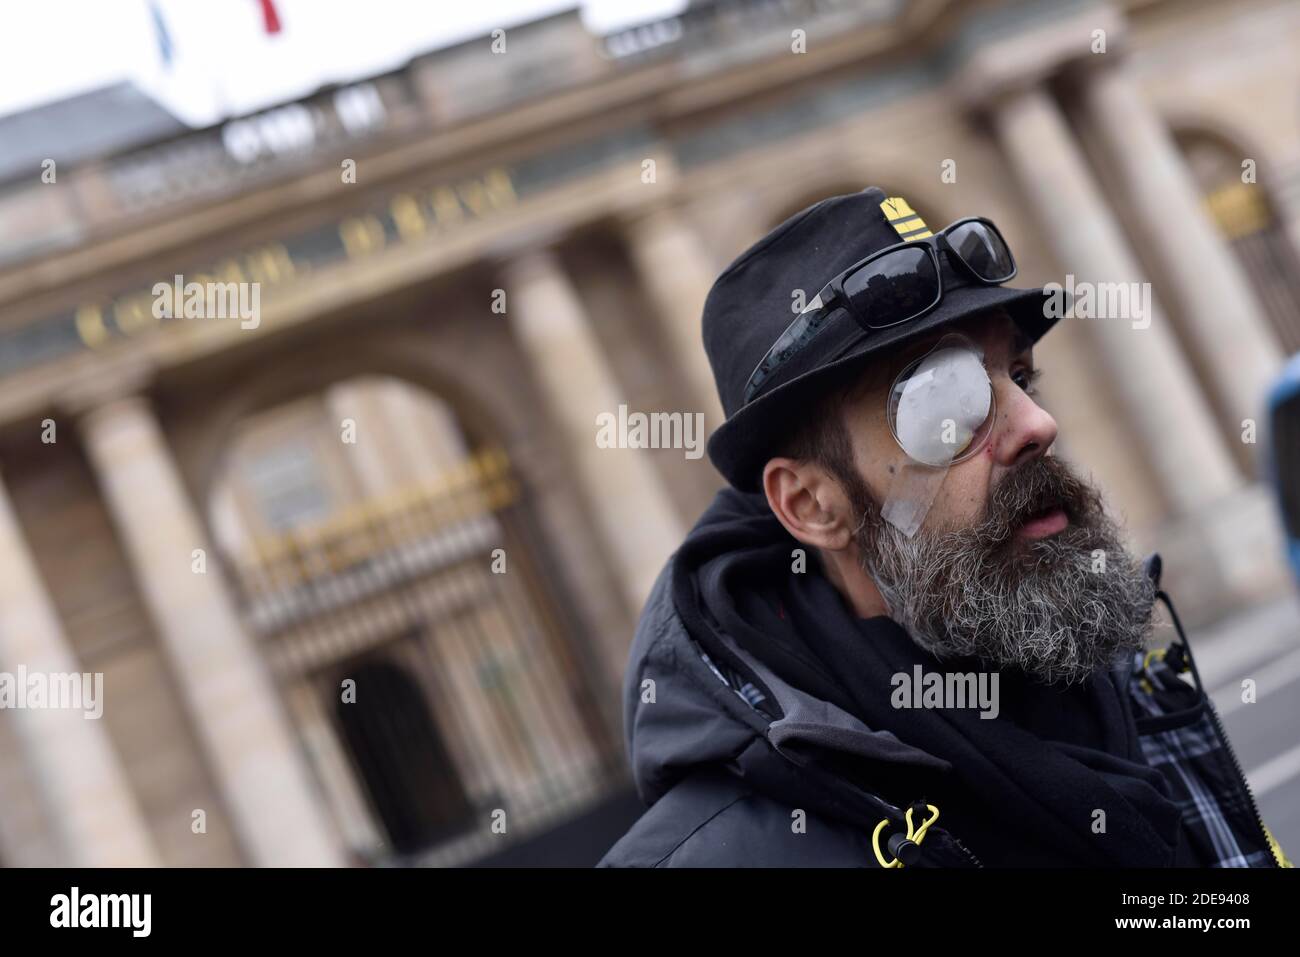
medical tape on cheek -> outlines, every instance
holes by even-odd
[[[916,534],[928,514],[949,471],[948,467],[932,467],[904,461],[896,468],[880,516],[910,539]]]
[[[927,516],[954,461],[971,447],[979,429],[992,412],[992,390],[979,348],[963,336],[955,334],[944,337],[932,350],[901,374],[891,390],[888,414],[891,430],[906,458],[896,464],[880,515],[909,538],[914,536]]]

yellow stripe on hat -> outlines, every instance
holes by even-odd
[[[890,197],[880,203],[880,207],[886,218],[901,237],[909,239],[924,238],[919,231],[924,231],[925,236],[931,235],[922,218],[918,216],[903,197]]]
[[[907,218],[912,218],[917,215],[903,197],[890,197],[883,201],[879,206],[891,222]]]

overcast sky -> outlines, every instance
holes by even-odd
[[[199,125],[301,96],[323,84],[372,75],[400,65],[416,53],[581,5],[587,27],[597,33],[681,10],[687,0],[273,0],[284,28],[277,36],[265,33],[259,0],[153,0],[166,25],[173,50],[171,68],[164,66],[148,0],[0,0],[0,116],[129,77],[185,121]]]

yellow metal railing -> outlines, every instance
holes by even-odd
[[[512,476],[508,456],[500,447],[487,447],[428,480],[401,487],[391,493],[351,504],[319,523],[256,539],[239,565],[245,577],[270,578],[276,587],[285,587],[345,570],[366,560],[402,547],[426,541],[471,520],[500,511],[518,500],[519,484]]]
[[[1228,239],[1233,240],[1262,231],[1271,224],[1271,215],[1259,187],[1243,183],[1230,183],[1209,193],[1204,200],[1211,215],[1221,231]]]

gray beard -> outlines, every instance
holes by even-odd
[[[921,531],[912,539],[881,519],[872,502],[858,502],[866,519],[856,534],[864,571],[873,579],[892,616],[921,647],[940,658],[976,656],[998,667],[1012,667],[1044,682],[1083,683],[1099,666],[1109,666],[1121,652],[1141,649],[1151,625],[1155,587],[1123,543],[1119,529],[1103,511],[1098,493],[1054,457],[1042,457],[1016,470],[995,489],[984,519],[975,526],[955,530]],[[1065,508],[1071,524],[1055,536],[1031,542],[1017,541],[1013,533],[1025,519],[1055,505]]]

